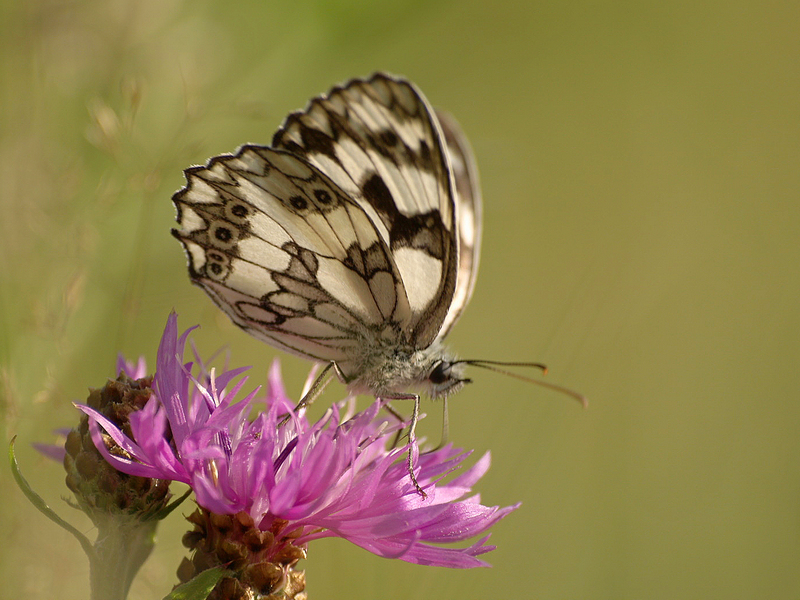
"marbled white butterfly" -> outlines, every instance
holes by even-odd
[[[419,411],[417,391],[443,398],[469,381],[462,375],[466,364],[487,365],[487,361],[458,361],[445,351],[441,342],[461,315],[475,284],[481,233],[481,199],[474,159],[464,135],[451,116],[433,109],[419,90],[406,80],[379,73],[366,80],[355,79],[311,100],[306,109],[289,115],[268,146],[246,144],[234,154],[214,157],[206,165],[186,169],[187,185],[173,196],[179,227],[172,232],[182,243],[188,256],[190,277],[246,332],[287,352],[327,364],[352,393],[369,393],[384,399],[415,399],[410,438]],[[324,385],[322,375],[302,403],[307,404]]]

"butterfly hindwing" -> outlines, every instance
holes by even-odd
[[[305,110],[291,114],[273,138],[273,147],[285,149],[303,158],[326,174],[369,215],[388,248],[406,289],[411,312],[408,333],[411,344],[424,349],[437,337],[448,316],[457,286],[456,281],[464,265],[459,263],[458,235],[455,224],[457,191],[443,131],[433,110],[420,92],[409,82],[377,73],[368,80],[354,80],[312,100]],[[461,293],[464,302],[469,294]]]
[[[411,313],[402,279],[382,237],[363,208],[327,176],[301,158],[286,151],[248,144],[234,154],[212,158],[206,167],[195,167],[186,171],[187,185],[172,198],[178,208],[178,228],[174,233],[183,243],[189,258],[190,275],[239,326],[260,339],[303,357],[335,362],[348,377],[357,370],[364,338],[375,331],[404,331],[409,325]]]

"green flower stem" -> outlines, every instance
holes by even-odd
[[[90,562],[91,600],[125,600],[135,576],[153,549],[157,520],[124,519],[117,515],[109,516],[104,524],[97,518],[98,535]]]

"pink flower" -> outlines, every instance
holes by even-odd
[[[489,566],[477,557],[495,548],[486,544],[489,528],[519,506],[483,506],[478,495],[469,496],[472,487],[491,465],[488,453],[458,476],[448,478],[471,453],[447,446],[414,457],[415,476],[428,497],[423,499],[411,482],[404,459],[405,447],[393,447],[393,440],[404,425],[382,413],[380,400],[352,415],[353,401],[336,402],[319,421],[311,424],[302,412],[281,423],[297,404],[285,393],[277,362],[270,371],[265,395],[257,389],[235,402],[248,378],[237,379],[247,368],[211,372],[181,362],[190,329],[178,336],[176,314],[170,316],[159,347],[153,395],[142,410],[130,414],[131,438],[103,416],[86,405],[78,407],[91,417],[95,446],[117,470],[133,475],[179,481],[191,486],[201,507],[218,514],[248,513],[260,531],[277,531],[276,552],[283,538],[300,547],[317,538],[339,536],[380,556],[414,563],[459,568]],[[100,432],[100,427],[124,452],[109,452]],[[143,366],[120,362],[126,373],[144,374]],[[484,535],[470,546],[462,542]],[[447,548],[438,544],[460,544]]]

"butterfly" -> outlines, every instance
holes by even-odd
[[[487,366],[488,361],[458,361],[442,344],[469,301],[475,284],[481,238],[481,197],[474,157],[465,136],[451,115],[433,109],[419,89],[407,80],[378,72],[367,79],[354,79],[312,99],[305,109],[289,115],[273,137],[271,146],[248,144],[185,171],[186,185],[173,196],[179,226],[172,233],[184,245],[190,276],[240,328],[275,347],[327,365],[352,393],[368,393],[382,399],[414,399],[414,409],[409,436],[411,441],[419,410],[419,393],[445,398],[470,381],[463,375],[466,365]],[[310,401],[323,385],[321,375],[301,405]]]

